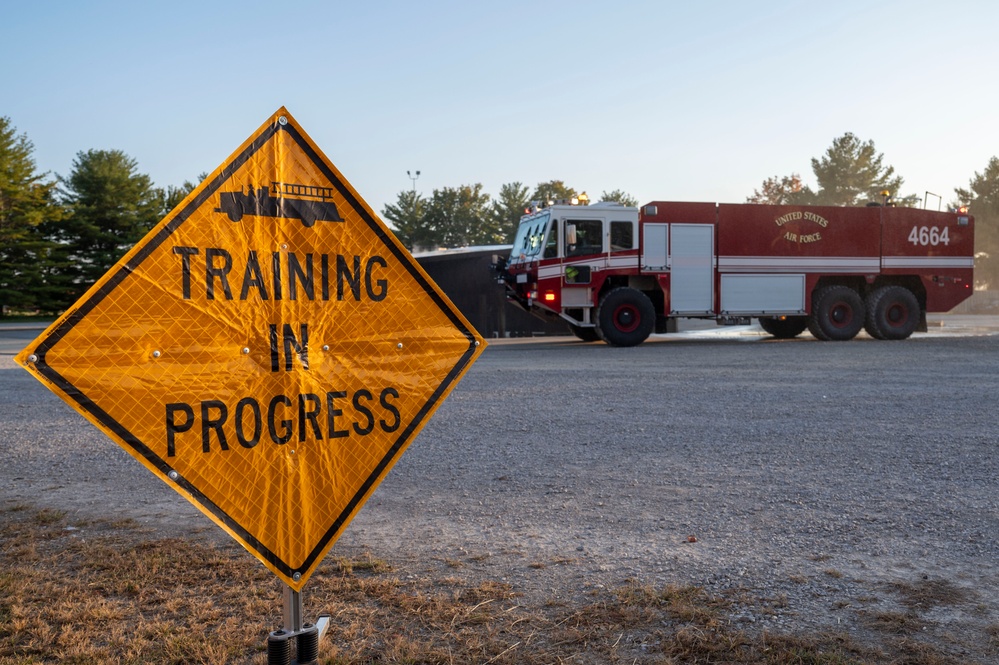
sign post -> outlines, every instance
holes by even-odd
[[[302,594],[284,585],[283,607],[284,611],[284,627],[269,634],[267,641],[268,663],[287,665],[291,663],[292,640],[295,640],[296,662],[300,665],[314,662],[318,657],[318,644],[330,621],[330,615],[321,615],[316,624],[305,623]]]
[[[15,360],[234,538],[296,594],[379,483],[485,347],[484,341],[284,108],[280,109]]]

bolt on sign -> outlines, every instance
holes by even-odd
[[[369,496],[484,348],[484,341],[283,107],[15,360],[237,540],[297,592]]]

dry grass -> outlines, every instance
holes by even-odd
[[[5,511],[0,528],[0,663],[138,663],[142,662],[189,663],[241,662],[261,644],[258,620],[272,625],[280,622],[280,591],[263,568],[233,565],[234,552],[218,551],[178,539],[144,541],[131,531],[115,532],[106,524],[77,524],[69,531],[64,516],[49,511]]]
[[[973,593],[946,580],[924,578],[916,582],[895,582],[885,585],[886,589],[898,595],[902,604],[912,610],[920,610],[925,611],[937,606],[951,606],[967,602],[975,597]]]
[[[526,605],[508,584],[489,580],[471,583],[455,576],[431,580],[399,577],[388,563],[370,555],[350,560],[330,557],[313,577],[307,589],[308,605],[332,614],[331,628],[320,645],[320,663],[343,665],[384,663],[532,665],[570,663],[762,663],[776,665],[845,665],[851,663],[906,663],[929,665],[957,662],[901,635],[912,629],[909,613],[876,617],[888,643],[860,646],[844,633],[806,636],[746,633],[734,627],[729,611],[750,601],[744,592],[716,597],[697,587],[631,585],[590,594],[585,602]],[[0,511],[0,663],[154,663],[175,664],[266,663],[265,636],[281,624],[281,590],[276,579],[235,545],[219,547],[177,539],[148,539],[130,522],[67,523],[65,514],[18,505]],[[955,598],[955,589],[938,586],[926,589],[894,589],[915,607]],[[761,600],[760,611],[786,605],[786,597]]]

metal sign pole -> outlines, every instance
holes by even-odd
[[[289,632],[299,632],[302,630],[304,621],[303,616],[303,601],[301,592],[294,591],[288,586],[284,584],[283,591],[283,607],[284,629]]]
[[[310,665],[317,662],[319,641],[328,627],[331,616],[322,614],[316,624],[304,622],[304,604],[301,592],[283,584],[283,611],[284,625],[282,629],[270,633],[267,640],[268,665]],[[292,660],[292,641],[293,637],[295,642],[295,661]]]

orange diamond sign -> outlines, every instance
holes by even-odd
[[[343,530],[485,346],[481,338],[283,107],[15,360],[236,539],[293,589],[299,591]]]

